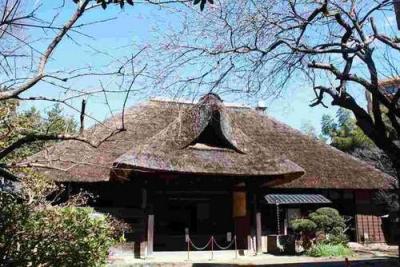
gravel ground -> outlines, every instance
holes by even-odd
[[[342,258],[329,257],[319,258],[304,256],[276,256],[269,254],[263,254],[255,256],[250,253],[246,253],[246,255],[236,257],[235,251],[214,251],[212,254],[211,251],[201,251],[191,252],[188,259],[188,253],[183,251],[163,252],[155,252],[151,257],[144,259],[139,259],[135,258],[131,249],[127,246],[112,249],[110,254],[108,266],[112,267],[123,266],[172,266],[181,267],[202,265],[207,266],[249,266],[256,265],[260,266],[264,265],[273,266],[294,266],[298,267],[307,266],[324,266],[328,267],[349,266],[356,267],[373,266],[381,267],[388,266],[400,266],[396,258],[397,250],[397,246],[389,246],[382,244],[373,244],[366,246],[355,243],[349,243],[350,246],[356,254],[348,259],[349,265],[346,265],[346,260]]]

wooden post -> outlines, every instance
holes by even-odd
[[[261,214],[258,210],[257,188],[254,184],[251,188],[253,193],[253,219],[253,234],[255,231],[255,235],[254,250],[255,254],[259,254],[262,253],[262,239],[261,241],[262,235],[261,215]]]
[[[188,238],[187,243],[187,259],[189,262],[190,258],[190,241]]]
[[[213,250],[214,246],[214,238],[215,237],[211,236],[211,260],[213,260],[214,254],[214,248]]]
[[[236,260],[238,256],[237,245],[236,234],[234,237],[234,244],[235,254],[235,258]]]
[[[286,217],[284,219],[284,235],[287,235],[288,229],[288,222],[287,211],[286,209],[285,215]]]
[[[256,214],[256,250],[257,254],[261,254],[262,252],[262,229],[261,218],[261,214],[262,213],[258,212]]]
[[[154,216],[155,215],[152,214],[148,215],[148,219],[147,236],[147,255],[150,256],[153,254],[154,235]]]

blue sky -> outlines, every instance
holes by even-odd
[[[154,6],[138,5],[133,7],[128,6],[123,10],[117,7],[110,7],[105,11],[98,9],[92,11],[82,19],[80,23],[113,18],[115,19],[104,23],[86,27],[83,31],[94,38],[89,38],[75,34],[71,35],[77,40],[79,40],[79,44],[67,39],[57,49],[47,67],[50,71],[90,65],[99,69],[112,69],[112,65],[106,66],[112,58],[118,59],[134,54],[138,45],[151,43],[154,39],[154,27],[158,25],[158,33],[162,32],[164,26],[178,24],[180,17],[173,13]],[[298,129],[304,124],[311,124],[319,131],[322,114],[335,114],[337,108],[331,107],[327,109],[320,106],[311,108],[309,104],[314,97],[312,90],[303,84],[294,77],[290,85],[279,98],[272,99],[244,98],[238,98],[225,97],[226,102],[234,102],[254,106],[260,100],[265,101],[268,108],[266,113]],[[89,114],[101,121],[111,115],[109,108],[105,104],[105,100],[103,95],[87,97]],[[42,83],[26,94],[27,96],[45,95],[51,97],[63,97],[64,91]],[[125,94],[108,94],[108,102],[113,112],[120,112]],[[93,77],[89,78],[85,77],[77,80],[70,85],[82,88],[98,88],[99,80]],[[66,6],[55,22],[60,23],[67,20],[76,6],[71,1],[66,1]],[[36,3],[45,3],[40,12],[40,17],[50,17],[54,12],[54,2],[37,0]],[[147,95],[132,93],[127,105],[131,106],[141,102],[155,95],[157,91],[153,94]],[[44,111],[49,108],[49,103],[45,102],[39,103],[34,101],[35,106]],[[34,44],[39,49],[44,47],[48,43],[47,39]],[[115,86],[113,79],[109,78],[103,82],[105,86]],[[66,108],[65,113],[77,118],[78,114],[73,110]],[[81,99],[75,99],[69,103],[79,109]],[[109,55],[95,53],[93,48],[108,52]],[[29,108],[33,103],[25,103],[23,108]],[[357,95],[361,99],[365,98],[361,92]],[[137,65],[146,63],[144,58]],[[31,35],[38,34],[32,30]],[[330,103],[328,98],[326,104]]]

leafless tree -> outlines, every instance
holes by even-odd
[[[116,4],[123,7],[125,3],[133,6],[133,1],[125,0],[111,1],[99,0],[69,0],[51,1],[51,11],[42,12],[50,2],[44,1],[0,0],[0,104],[14,99],[20,102],[33,101],[42,101],[61,104],[80,114],[81,130],[79,134],[64,134],[38,133],[32,130],[22,133],[20,138],[10,143],[3,144],[2,140],[7,137],[7,133],[0,137],[0,176],[14,180],[18,179],[12,168],[21,167],[18,162],[8,162],[3,160],[12,152],[28,144],[40,141],[65,140],[76,140],[97,147],[114,135],[125,130],[124,116],[128,98],[131,94],[139,92],[142,88],[136,84],[139,78],[146,76],[146,64],[140,61],[140,57],[145,48],[141,48],[136,51],[128,48],[125,56],[118,58],[114,57],[110,51],[100,51],[81,40],[92,40],[96,38],[85,31],[86,27],[108,22],[114,18],[91,21],[81,19],[88,13],[101,12],[108,6]],[[102,126],[102,122],[91,116],[86,110],[85,98],[92,96],[101,96],[112,113],[108,98],[109,94],[119,94],[123,102],[120,124],[108,130],[108,134],[101,138],[95,140],[90,136],[85,136],[83,131],[85,118],[93,120]],[[79,59],[73,68],[66,68],[56,69],[47,65],[54,60],[55,52],[60,44],[70,41],[80,47],[84,47],[96,54],[110,59],[104,68],[87,64],[79,64]],[[144,0],[135,1],[135,5],[148,4],[161,7],[165,4],[187,1],[160,1]],[[93,88],[86,88],[78,85],[81,80],[98,80],[98,85]],[[9,133],[14,130],[15,126],[8,123],[6,118],[1,118],[0,122]],[[60,18],[64,17],[72,5],[74,10],[66,21],[62,22]],[[82,106],[78,107],[71,102],[83,99]],[[53,89],[63,92],[60,97],[54,97]],[[40,86],[40,91],[30,92]],[[32,164],[24,162],[24,167]]]
[[[156,82],[157,86],[166,89],[191,89],[197,92],[201,90],[253,94],[279,94],[288,82],[293,82],[312,89],[316,96],[311,105],[325,105],[324,100],[332,99],[331,105],[342,107],[353,112],[357,120],[357,124],[372,141],[389,156],[398,172],[400,172],[400,146],[387,132],[394,129],[400,137],[400,127],[399,123],[400,111],[398,104],[400,91],[390,97],[380,88],[381,81],[390,78],[396,79],[399,75],[399,63],[400,42],[396,34],[396,23],[391,0],[295,0],[287,1],[279,0],[263,1],[253,0],[251,1],[218,1],[212,9],[201,13],[189,6],[181,11],[185,26],[172,30],[162,40],[162,46],[157,47],[159,56],[156,71],[161,74]],[[371,97],[371,104],[369,110],[364,104],[364,93]]]

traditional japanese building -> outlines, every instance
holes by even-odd
[[[261,111],[247,107],[224,104],[220,97],[214,94],[207,94],[196,104],[168,101],[153,100],[127,110],[124,116],[126,130],[113,136],[96,148],[78,141],[65,141],[50,147],[34,157],[36,161],[50,166],[40,170],[53,179],[66,184],[71,192],[83,188],[99,196],[92,204],[99,212],[108,212],[133,224],[133,233],[127,235],[128,239],[147,239],[151,250],[153,241],[155,250],[186,249],[185,231],[189,233],[191,239],[200,244],[206,242],[211,235],[222,242],[230,235],[236,235],[239,248],[248,247],[248,237],[265,235],[287,234],[290,219],[322,206],[334,207],[347,216],[350,228],[349,233],[352,239],[361,242],[385,242],[381,210],[374,202],[375,191],[392,189],[394,179],[364,162],[310,137],[266,115]],[[86,131],[85,135],[97,139],[103,138],[120,124],[120,116],[116,116]]]
[[[399,107],[400,103],[398,93],[400,89],[400,77],[395,77],[393,78],[385,79],[380,81],[379,84],[379,89],[388,100],[392,102],[393,101],[397,101],[396,106]],[[366,91],[365,96],[366,96],[367,104],[367,109],[369,113],[373,116],[372,105],[373,107],[372,99],[372,95],[370,92]],[[381,104],[381,108],[384,112],[386,108],[382,105]]]

